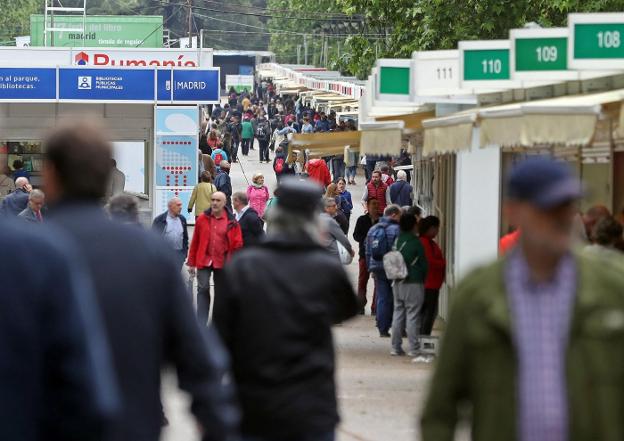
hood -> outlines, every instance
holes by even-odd
[[[320,159],[316,158],[318,159],[313,159],[308,162],[308,170],[314,169],[318,169],[322,167],[324,162],[322,159]]]

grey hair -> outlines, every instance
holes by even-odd
[[[397,180],[406,180],[407,178],[407,173],[403,170],[399,170],[397,173]]]
[[[22,188],[27,185],[29,184],[29,182],[28,178],[24,177],[18,177],[15,181],[15,186],[18,188]]]
[[[271,206],[266,215],[268,229],[270,234],[283,234],[289,236],[300,237],[304,235],[317,243],[321,243],[322,231],[318,214],[314,213],[311,217],[309,214],[304,214],[283,209],[279,204]]]
[[[392,205],[387,206],[384,211],[384,216],[400,215],[402,211],[400,206],[399,206],[395,204],[390,204]]]
[[[336,199],[332,197],[324,197],[323,200],[323,206],[326,208],[333,205],[337,205]]]
[[[248,203],[248,198],[246,193],[244,192],[236,192],[232,195],[232,199],[235,199],[242,203],[242,204],[247,205]]]
[[[107,207],[110,217],[114,220],[125,222],[132,222],[139,223],[138,203],[138,199],[134,196],[126,194],[118,194],[110,199]]]
[[[46,197],[45,196],[44,192],[38,189],[33,189],[29,194],[29,200],[38,199],[43,199]]]

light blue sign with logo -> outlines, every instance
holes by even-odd
[[[154,101],[155,88],[154,84],[155,78],[153,69],[110,69],[88,68],[59,68],[59,101],[83,101],[150,102]]]
[[[217,103],[219,100],[219,70],[198,69],[186,70],[179,69],[173,71],[173,102],[198,103]]]
[[[0,68],[0,101],[56,101],[56,68]]]

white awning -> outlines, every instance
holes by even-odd
[[[596,124],[606,104],[623,102],[624,96],[624,88],[603,93],[555,98],[546,100],[532,101],[485,108],[474,109],[449,116],[424,121],[425,135],[425,155],[437,152],[455,151],[470,148],[472,141],[472,129],[476,123],[480,125],[479,146],[484,147],[489,145],[530,147],[547,144],[574,146],[588,145],[592,141],[596,128]],[[624,118],[620,111],[620,119]]]

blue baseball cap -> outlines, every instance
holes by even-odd
[[[542,209],[549,209],[581,198],[583,194],[582,184],[566,163],[556,161],[551,158],[542,156],[535,156],[518,163],[512,170],[507,181],[507,195],[508,199],[528,202]]]

